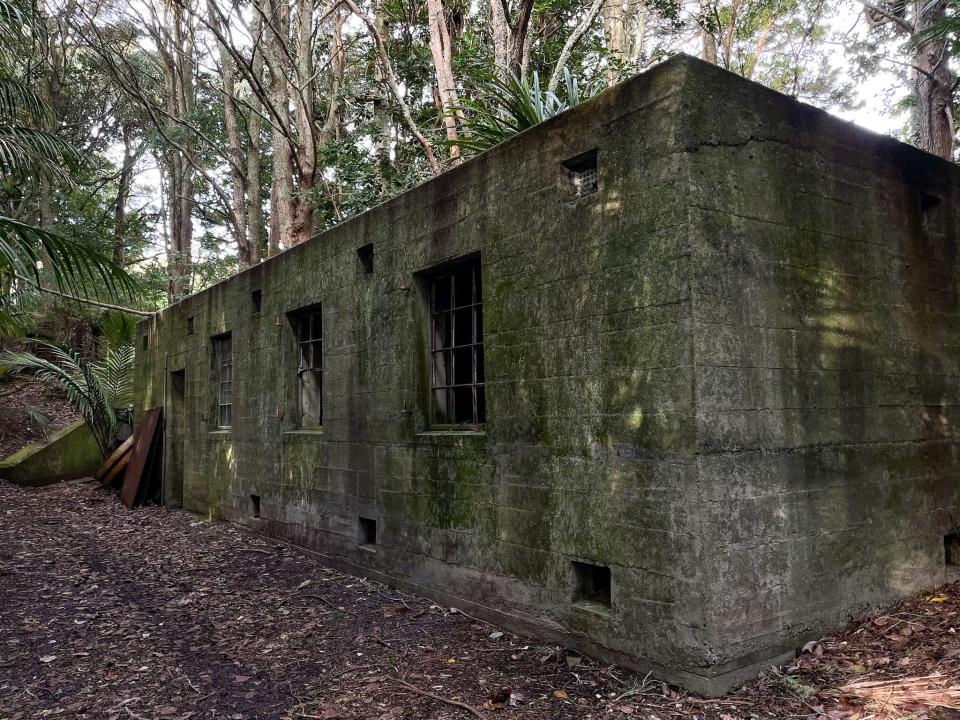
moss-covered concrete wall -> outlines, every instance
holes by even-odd
[[[89,426],[82,419],[56,432],[44,442],[33,444],[0,461],[0,479],[23,485],[40,486],[61,480],[92,476],[103,460],[101,451]]]
[[[690,234],[697,424],[697,476],[709,502],[710,642],[720,669],[791,650],[859,610],[878,606],[944,580],[944,536],[960,526],[960,481],[957,440],[960,399],[960,321],[957,304],[960,177],[957,166],[837,120],[824,113],[708,66],[688,76],[680,124],[691,178],[687,203]]]
[[[942,532],[957,501],[950,422],[954,278],[936,257],[955,239],[948,220],[925,218],[910,203],[919,179],[933,183],[952,214],[953,167],[862,131],[689,58],[677,58],[398,198],[162,312],[140,326],[139,407],[167,406],[167,501],[319,549],[335,562],[471,611],[640,666],[703,690],[714,690],[852,611],[943,576]],[[436,431],[427,420],[426,306],[417,273],[478,252],[482,272],[487,421],[482,431]],[[296,347],[288,313],[319,305],[324,315],[324,420],[322,430],[298,428]],[[234,368],[233,426],[215,430],[211,337],[231,332]],[[574,601],[574,561],[610,568],[612,603],[607,609]],[[600,191],[576,200],[563,188],[562,162],[597,148]],[[360,547],[358,520],[377,520],[377,546]],[[374,273],[366,274],[356,250],[374,244]],[[925,310],[928,289],[941,304]]]

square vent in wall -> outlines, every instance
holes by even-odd
[[[598,165],[598,149],[594,149],[570,159],[562,163],[562,174],[567,193],[574,198],[581,198],[597,192],[599,188]]]

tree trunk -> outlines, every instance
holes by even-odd
[[[247,151],[246,155],[247,197],[247,219],[248,245],[251,255],[251,265],[260,262],[264,236],[262,201],[260,189],[261,137],[261,121],[260,114],[263,110],[259,92],[254,89],[249,100],[250,107],[247,117]],[[258,83],[263,81],[264,74],[264,63],[262,51],[254,44],[252,51],[252,72]],[[259,13],[254,12],[251,24],[251,36],[259,37],[262,25]]]
[[[500,80],[505,80],[509,71],[511,29],[504,5],[503,0],[490,0],[491,18],[491,30],[494,46],[494,60],[495,70]]]
[[[285,55],[284,43],[289,33],[289,7],[286,0],[264,0],[264,15],[272,21],[272,27],[265,30],[265,49],[270,55],[269,70],[270,75],[269,100],[276,115],[273,119],[272,146],[273,156],[270,201],[271,215],[270,220],[269,255],[274,256],[291,241],[294,218],[292,153],[288,136],[291,128],[289,86],[284,70],[289,65]]]
[[[646,6],[643,0],[605,0],[601,10],[604,39],[608,53],[616,61],[607,67],[607,84],[612,85],[619,81],[623,74],[622,70],[636,61],[643,49],[643,40]]]
[[[169,226],[170,238],[168,254],[168,293],[170,301],[174,302],[188,294],[192,284],[192,216],[194,200],[193,159],[193,140],[188,132],[180,144],[182,149],[170,149],[169,154]],[[171,44],[162,50],[167,109],[169,117],[167,132],[174,136],[181,127],[176,120],[191,117],[194,101],[193,71],[194,55],[194,29],[178,3],[170,2],[165,11],[166,35]]]
[[[716,41],[713,35],[705,30],[701,30],[702,54],[702,59],[707,62],[714,64],[718,64],[718,55]]]
[[[247,198],[247,182],[244,152],[240,135],[236,97],[236,62],[226,46],[218,40],[217,45],[220,59],[224,110],[224,127],[227,139],[227,148],[230,166],[231,188],[231,230],[237,249],[240,268],[248,267],[259,261],[258,252],[250,244],[246,226],[247,220],[246,202]],[[208,2],[209,23],[222,31],[220,20],[215,8]]]
[[[126,209],[132,183],[133,170],[139,151],[134,151],[131,145],[132,130],[129,124],[124,123],[122,129],[124,153],[119,175],[117,196],[114,209],[114,232],[112,252],[113,260],[119,265],[123,266],[126,256]]]
[[[762,28],[756,43],[754,53],[748,59],[743,71],[743,76],[747,79],[752,79],[760,59],[765,49],[773,26],[774,18],[772,12],[769,17],[765,22]]]
[[[450,157],[454,160],[460,159],[460,148],[455,144],[458,138],[458,100],[452,64],[452,47],[442,0],[427,0],[429,32],[429,44],[432,55],[443,123],[445,128],[447,141],[451,143],[449,147]]]
[[[296,245],[308,240],[313,236],[314,213],[314,202],[313,191],[316,178],[317,133],[314,110],[316,81],[314,69],[313,41],[315,0],[296,0],[296,83],[298,88],[294,102],[294,121],[297,139],[296,150],[297,185],[293,206],[294,212],[289,244]]]
[[[490,0],[491,18],[491,30],[494,42],[494,57],[496,74],[503,80],[510,74],[522,79],[524,49],[529,31],[533,7],[533,0],[519,0],[516,9],[512,11],[507,0]]]
[[[944,38],[930,40],[919,45],[915,52],[913,77],[915,86],[917,142],[920,148],[946,159],[952,159],[954,146],[954,124],[952,108],[953,92],[953,80],[949,68],[950,50]],[[922,32],[942,21],[946,14],[946,0],[914,0],[915,33]]]
[[[374,146],[374,152],[380,183],[380,195],[383,199],[391,194],[391,179],[392,169],[391,156],[392,120],[389,105],[390,94],[387,87],[382,64],[378,62],[374,67],[374,77],[378,88],[373,104],[373,117],[376,130],[373,140]],[[376,33],[386,41],[389,37],[389,29],[386,17],[386,11],[383,5],[384,0],[379,0],[375,5],[374,25]]]
[[[560,55],[549,80],[547,88],[549,92],[555,92],[560,80],[563,76],[563,70],[575,46],[586,35],[602,8],[604,0],[594,0],[583,19],[568,37],[561,51]]]

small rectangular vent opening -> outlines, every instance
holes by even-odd
[[[186,328],[186,335],[190,335],[194,334],[194,316],[187,317]]]
[[[377,543],[377,525],[376,520],[362,517],[358,517],[358,543],[361,548],[373,550]]]
[[[960,531],[953,533],[944,536],[944,552],[945,564],[953,568],[960,569]]]
[[[262,308],[262,291],[258,289],[251,292],[251,296],[252,306],[252,312],[255,314],[260,313]]]
[[[357,255],[361,265],[362,270],[364,274],[372,274],[374,270],[374,247],[373,243],[369,243],[357,249]]]
[[[573,603],[602,610],[611,608],[612,601],[611,586],[611,573],[610,568],[583,562],[572,561],[574,581]]]
[[[250,496],[251,502],[252,516],[255,518],[259,518],[261,515],[261,501],[259,495],[251,494]]]
[[[562,164],[562,173],[567,193],[575,198],[581,198],[594,193],[599,190],[598,165],[598,151],[594,149],[565,161]]]

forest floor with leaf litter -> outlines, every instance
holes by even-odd
[[[807,646],[791,667],[775,669],[723,699],[700,699],[641,675],[492,627],[452,609],[323,567],[313,556],[192,514],[153,507],[126,512],[113,494],[77,481],[37,490],[0,484],[0,720],[46,717],[148,720],[298,718],[396,720],[615,718],[734,720],[742,718],[807,718],[825,720],[866,720],[870,718],[959,718],[960,678],[960,583],[918,596],[894,608],[855,619],[843,632]],[[874,687],[869,682],[895,680],[895,685]]]
[[[0,460],[7,457],[29,444],[45,440],[49,436],[80,418],[79,414],[66,402],[60,391],[43,383],[17,379],[4,379],[0,384]]]

